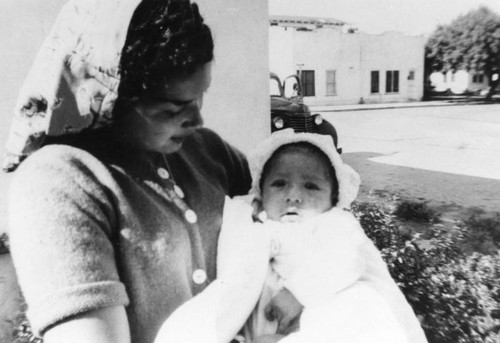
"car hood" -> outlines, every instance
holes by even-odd
[[[275,112],[279,112],[302,113],[309,113],[310,111],[308,107],[306,105],[297,103],[287,99],[278,97],[271,97],[271,111]]]

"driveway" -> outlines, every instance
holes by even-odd
[[[339,142],[344,152],[344,160],[358,170],[362,178],[362,191],[376,190],[398,195],[403,198],[426,200],[435,205],[458,209],[477,207],[489,212],[500,212],[500,131],[500,105],[462,105],[464,106],[408,108],[336,112],[322,112],[323,116],[335,125],[339,133]]]

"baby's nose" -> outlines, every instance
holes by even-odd
[[[300,204],[302,201],[302,196],[300,191],[299,191],[295,188],[291,188],[288,193],[286,198],[286,202],[289,203],[295,203]]]

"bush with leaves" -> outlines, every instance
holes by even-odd
[[[438,214],[424,202],[420,202],[410,201],[405,200],[398,203],[395,210],[394,214],[399,218],[405,220],[412,220],[418,222],[430,222],[434,223],[438,222]]]
[[[500,250],[500,214],[498,212],[488,216],[484,215],[481,211],[474,211],[464,222],[470,230],[467,241],[463,243],[463,248],[466,252],[471,253],[475,251],[487,254],[494,254]]]
[[[382,205],[369,202],[354,204],[352,209],[367,234],[379,249],[389,268],[390,273],[398,284],[421,321],[422,326],[430,343],[491,343],[500,341],[500,255],[485,255],[478,253],[467,255],[460,248],[468,233],[467,227],[458,223],[451,231],[438,224],[430,225],[431,238],[426,249],[419,248],[417,235],[409,237],[402,234],[395,221],[394,210],[398,207],[393,203]]]

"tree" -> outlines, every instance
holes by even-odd
[[[436,71],[444,72],[462,70],[486,76],[490,82],[490,88],[486,98],[490,100],[500,80],[500,75],[493,79],[495,74],[500,74],[500,15],[485,7],[479,8],[457,18],[448,25],[439,26],[428,39],[426,46],[426,64],[429,72]]]

